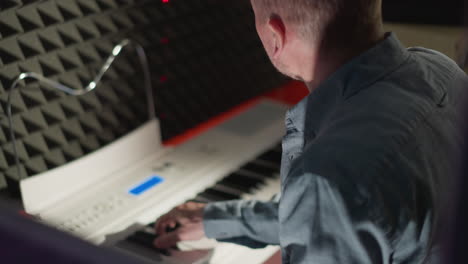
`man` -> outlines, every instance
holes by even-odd
[[[254,247],[272,244],[281,245],[283,263],[422,263],[426,258],[436,262],[437,251],[436,238],[438,202],[446,182],[451,178],[451,153],[456,150],[461,140],[457,128],[459,118],[457,108],[462,90],[453,84],[466,77],[455,63],[440,53],[422,48],[404,49],[394,34],[383,33],[380,0],[252,0],[258,33],[272,62],[283,74],[306,82],[311,94],[287,113],[281,175],[281,198],[273,201],[232,201],[208,204],[190,203],[176,207],[157,221],[156,230],[159,237],[155,242],[156,247],[167,248],[182,240],[195,240],[204,236]]]

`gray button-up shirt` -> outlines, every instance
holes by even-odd
[[[405,49],[393,34],[389,34],[385,40],[343,66],[306,98],[288,112],[286,118],[287,132],[283,140],[283,152],[281,176],[282,185],[280,198],[270,201],[231,201],[208,204],[204,213],[205,232],[209,237],[253,247],[260,247],[270,244],[281,245],[283,264],[316,263],[324,264],[331,263],[419,263],[432,254],[427,248],[437,249],[433,244],[437,216],[444,187],[450,180],[454,154],[462,141],[458,130],[459,116],[458,106],[463,90],[457,83],[467,77],[453,61],[438,52],[421,48]]]

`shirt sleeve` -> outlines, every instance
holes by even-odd
[[[284,186],[279,209],[280,234],[282,250],[283,264],[295,264],[318,263],[324,264],[345,263],[354,264],[389,263],[383,259],[389,254],[383,235],[372,223],[353,223],[347,211],[343,198],[338,190],[333,187],[327,180],[319,176],[310,173],[287,178]]]
[[[225,242],[235,243],[254,248],[264,247],[268,245],[279,245],[278,207],[279,204],[277,200],[273,200],[265,202],[253,200],[250,201],[238,200],[233,201],[210,203],[205,207],[204,214],[204,226],[207,237],[216,239]]]

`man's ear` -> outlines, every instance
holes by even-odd
[[[282,19],[278,16],[271,16],[268,22],[268,28],[273,36],[272,40],[274,49],[273,58],[277,57],[283,50],[286,43],[286,28],[284,23]]]

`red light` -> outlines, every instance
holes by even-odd
[[[169,3],[169,0],[162,0],[163,3]]]
[[[168,80],[168,77],[164,75],[160,77],[160,82],[164,83],[165,82]]]
[[[168,44],[169,43],[169,39],[170,38],[165,37],[161,38],[160,42],[163,44]]]

